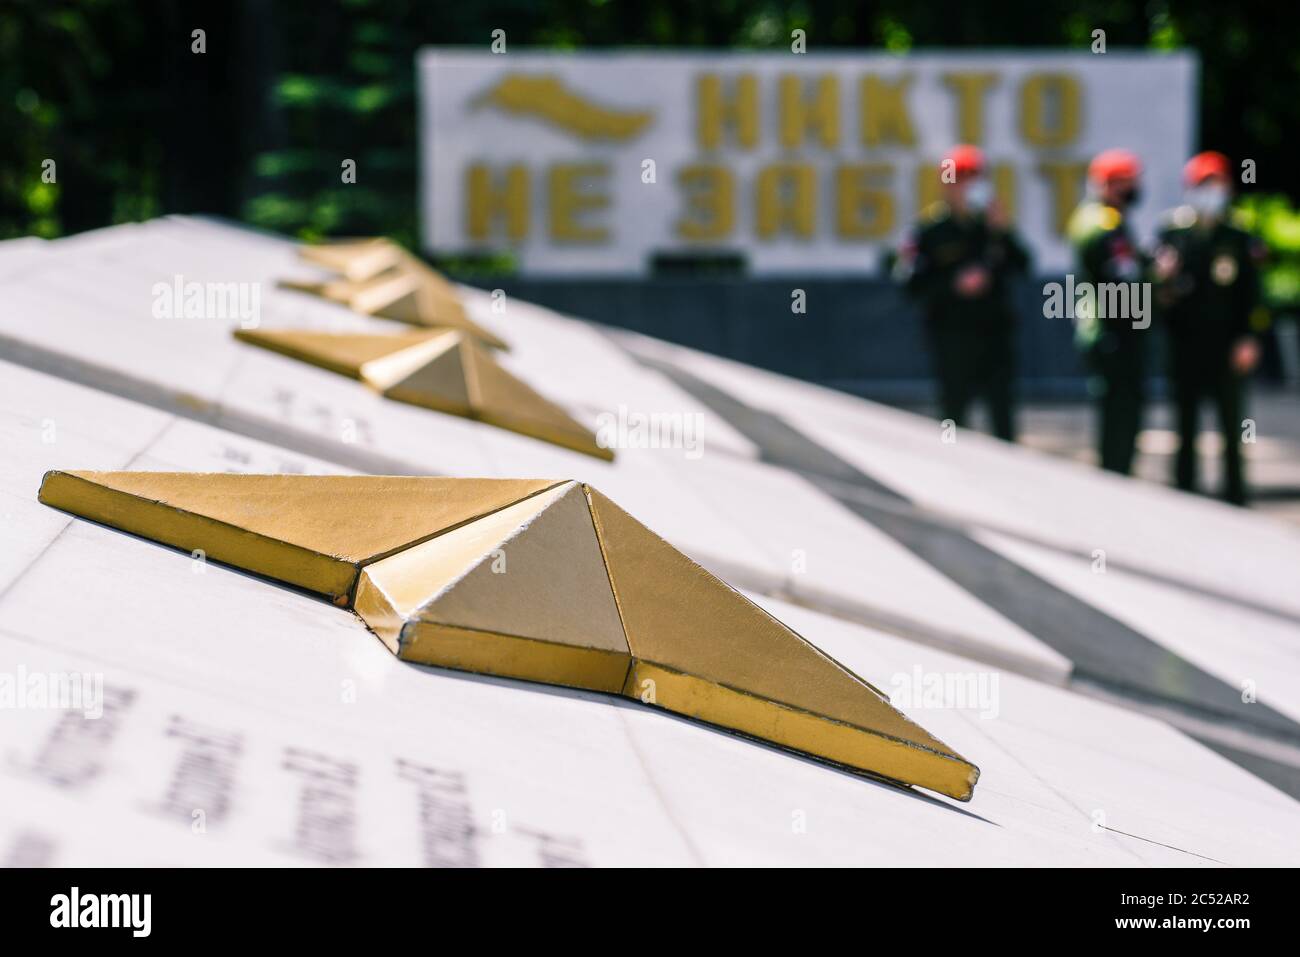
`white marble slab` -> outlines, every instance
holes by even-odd
[[[979,541],[1138,631],[1237,690],[1300,722],[1300,644],[1295,623],[1239,605],[1220,601],[1110,567],[1101,572],[1091,562],[1002,535],[978,532]]]
[[[1140,865],[1286,864],[1300,851],[1295,802],[1160,722],[776,600],[755,599],[846,665],[897,695],[900,674],[987,675],[984,697],[907,708],[914,718],[983,768],[975,799],[967,806],[875,783],[623,700],[404,665],[350,614],[306,595],[41,506],[34,496],[42,472],[53,467],[317,470],[333,466],[25,370],[6,367],[0,381],[0,430],[13,450],[0,472],[8,542],[18,541],[24,556],[0,577],[0,672],[101,675],[110,709],[98,720],[46,708],[0,709],[0,856],[35,849],[58,864],[425,863],[441,854],[490,864],[621,864]],[[44,409],[61,425],[53,442],[42,441]],[[194,774],[218,761],[221,774]]]
[[[1127,479],[968,431],[961,431],[953,444],[944,443],[940,425],[935,421],[705,354],[638,336],[627,336],[633,348],[668,359],[748,403],[778,415],[811,438],[935,516],[1064,551],[1091,560],[1095,552],[1104,551],[1108,563],[1212,598],[1217,596],[1300,618],[1300,589],[1294,588],[1294,570],[1300,566],[1300,533],[1286,524],[1202,497]]]

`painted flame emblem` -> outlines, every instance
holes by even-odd
[[[570,134],[589,140],[627,141],[636,138],[653,119],[653,112],[617,110],[605,107],[570,89],[555,75],[509,74],[472,101],[471,107],[491,106],[512,114],[539,119]]]

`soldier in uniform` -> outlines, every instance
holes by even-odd
[[[1015,315],[1009,300],[1011,278],[1027,270],[1030,258],[992,194],[981,150],[963,144],[952,149],[939,169],[945,197],[927,209],[900,251],[895,272],[924,310],[927,336],[939,385],[940,417],[964,427],[971,402],[981,396],[987,401],[994,435],[1011,442],[1015,438],[1012,388],[1015,371]]]
[[[1257,261],[1265,254],[1263,244],[1232,223],[1228,208],[1233,194],[1229,161],[1222,153],[1206,152],[1193,157],[1183,169],[1187,202],[1166,214],[1159,233],[1153,268],[1158,303],[1168,339],[1170,373],[1179,437],[1174,478],[1179,489],[1195,491],[1197,466],[1196,443],[1202,401],[1209,399],[1216,411],[1224,449],[1224,498],[1235,504],[1245,504],[1246,494],[1241,448],[1243,380],[1258,362],[1259,349],[1251,327],[1252,314],[1260,307]]]
[[[1098,441],[1101,468],[1128,475],[1132,466],[1145,398],[1145,329],[1134,328],[1133,317],[1106,315],[1099,304],[1105,300],[1098,296],[1076,308],[1076,342],[1094,376],[1089,386],[1098,401]],[[1074,211],[1068,225],[1068,236],[1075,250],[1079,280],[1093,285],[1137,282],[1143,279],[1145,264],[1130,228],[1128,213],[1140,198],[1141,163],[1129,150],[1111,149],[1098,154],[1088,165],[1088,178],[1092,196]]]

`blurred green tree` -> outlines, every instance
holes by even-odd
[[[917,47],[1087,47],[1096,28],[1106,30],[1108,47],[1194,48],[1202,58],[1201,140],[1204,146],[1257,161],[1258,191],[1300,198],[1288,148],[1300,121],[1300,63],[1289,32],[1276,27],[1277,8],[1192,0],[1078,0],[1067,5],[1019,0],[950,5],[842,0],[718,0],[705,4],[680,0],[482,0],[474,4],[421,0],[191,0],[0,0],[0,236],[53,235],[169,212],[210,212],[311,239],[323,235],[387,233],[412,246],[417,238],[417,121],[414,58],[421,45],[488,44],[492,29],[506,29],[511,45],[562,48],[622,46],[783,47],[793,27],[807,30],[810,47],[878,48],[902,52]],[[42,161],[53,158],[58,166],[56,183],[41,182]],[[342,182],[343,161],[356,161],[356,184]],[[194,29],[205,30],[206,52],[192,51]]]

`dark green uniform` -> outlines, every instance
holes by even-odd
[[[1229,502],[1244,504],[1246,496],[1240,440],[1243,423],[1242,378],[1230,367],[1234,345],[1251,334],[1250,318],[1260,302],[1257,262],[1264,250],[1261,243],[1231,223],[1199,221],[1191,207],[1181,207],[1170,213],[1159,234],[1159,244],[1177,252],[1179,266],[1171,276],[1157,284],[1156,299],[1168,338],[1170,375],[1180,442],[1176,460],[1175,479],[1179,489],[1195,490],[1197,459],[1195,447],[1202,401],[1213,402],[1224,444],[1225,485],[1223,495]]]
[[[897,269],[910,295],[918,300],[924,312],[927,336],[939,385],[940,416],[964,427],[971,402],[981,396],[987,401],[994,434],[1005,440],[1014,441],[1013,382],[1015,371],[1015,315],[1009,300],[1010,281],[1028,268],[1028,253],[1012,231],[991,227],[980,213],[958,216],[945,204],[937,203],[928,210],[901,252]],[[956,291],[956,277],[966,266],[981,265],[989,271],[991,281],[979,297],[965,297]]]
[[[1089,386],[1097,399],[1099,418],[1098,442],[1101,467],[1126,475],[1131,471],[1145,400],[1146,330],[1133,328],[1133,316],[1101,315],[1094,302],[1090,314],[1086,307],[1076,310],[1076,340],[1094,377]],[[1124,214],[1117,208],[1091,200],[1074,211],[1067,232],[1076,252],[1078,281],[1100,284],[1141,282],[1145,266]]]

